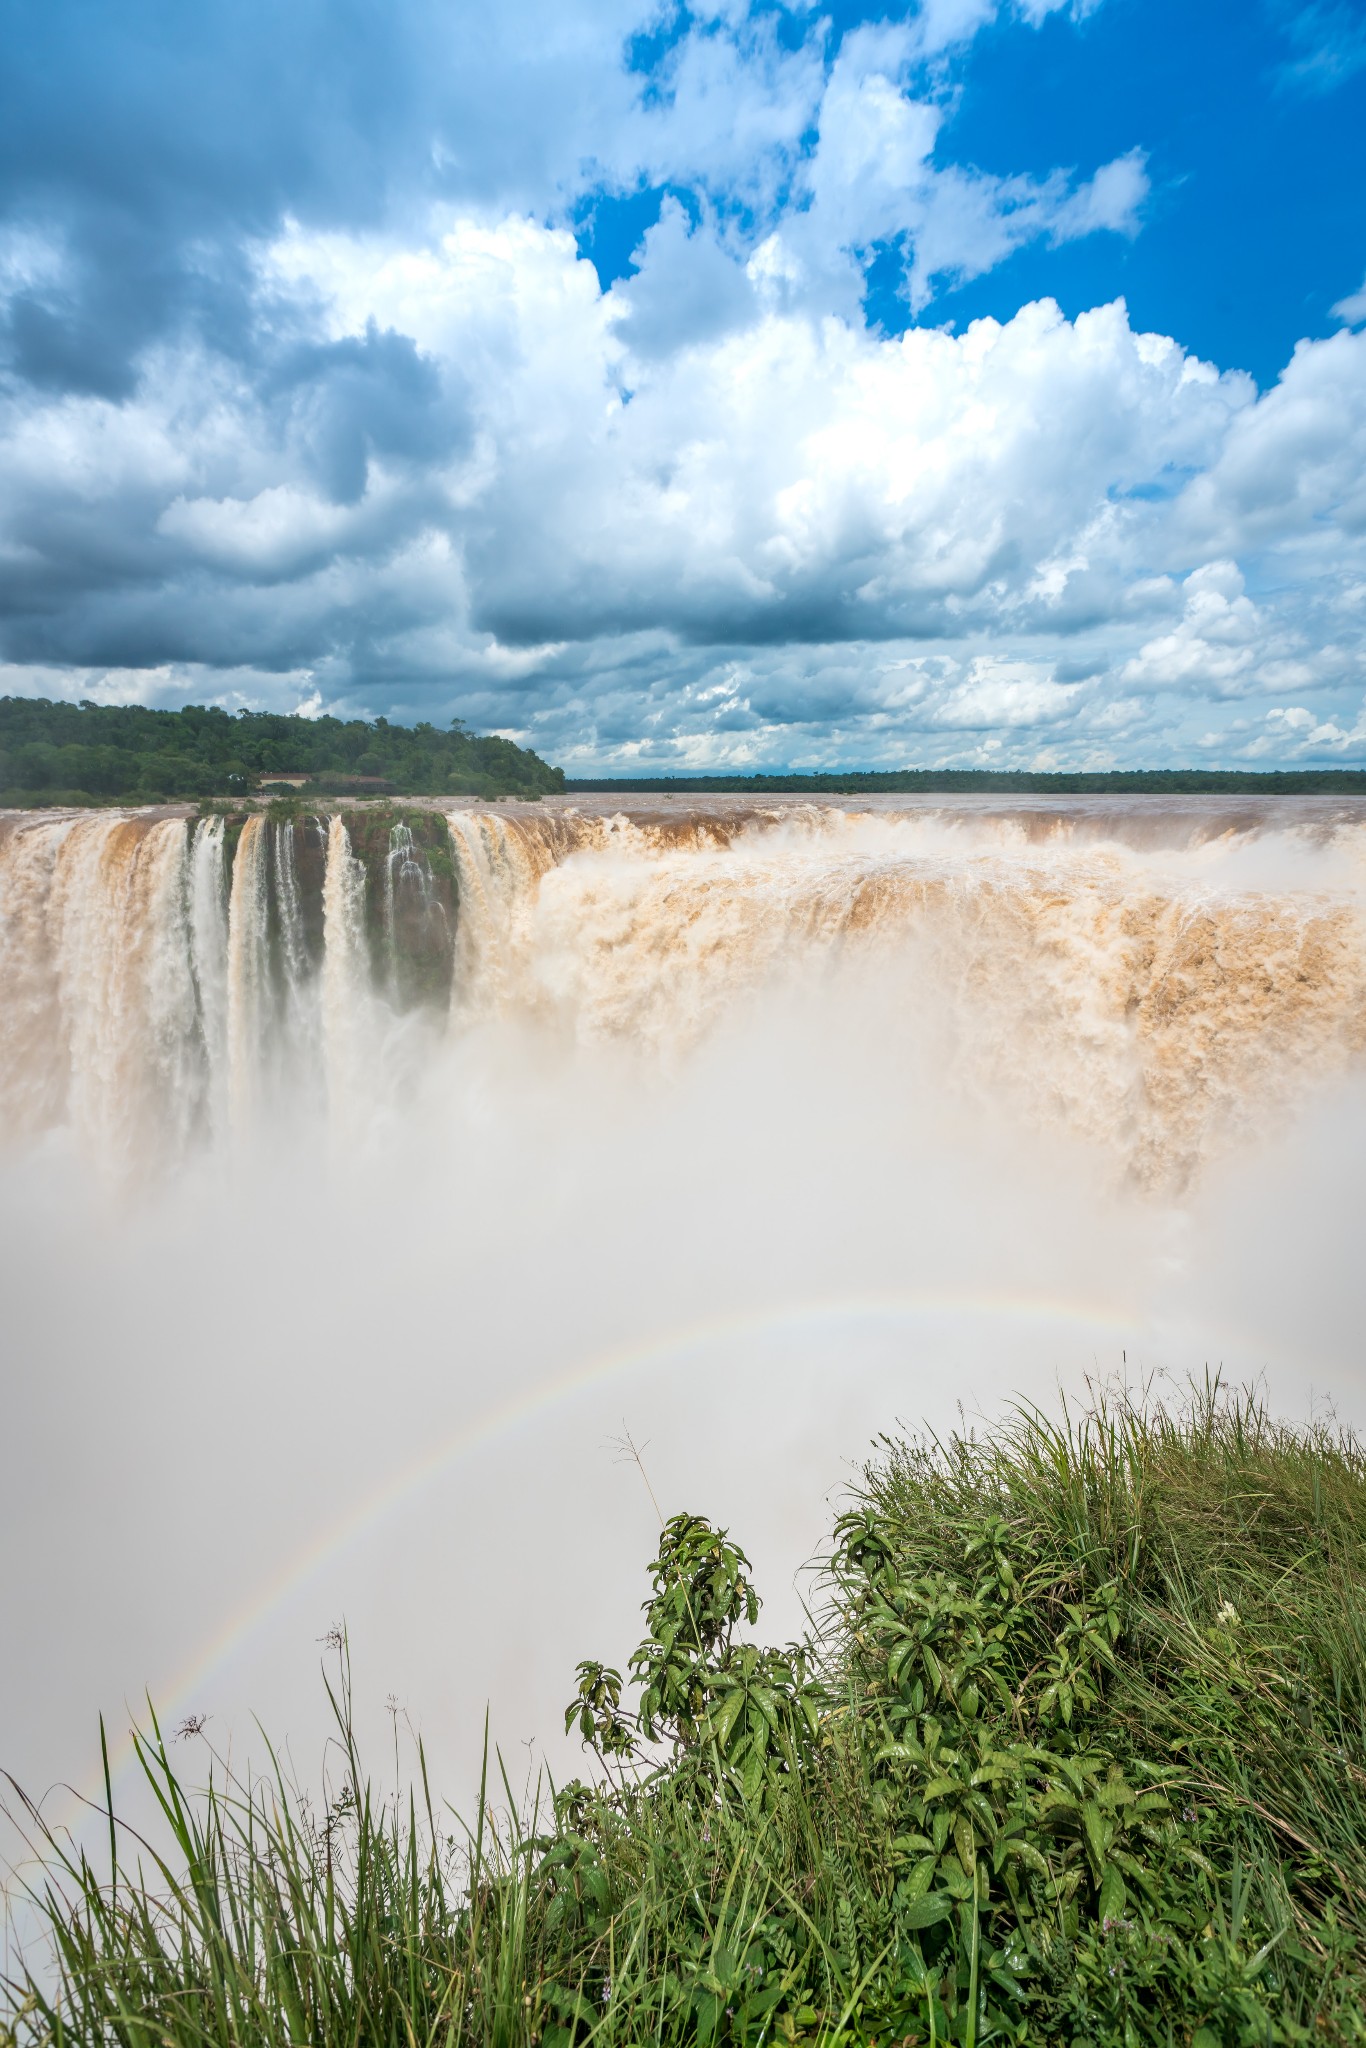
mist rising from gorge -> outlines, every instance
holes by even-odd
[[[728,1521],[751,1553],[774,1636],[801,1626],[797,1571],[828,1525],[827,1497],[897,1422],[937,1426],[1112,1374],[1258,1373],[1289,1415],[1331,1399],[1346,1422],[1366,1420],[1354,1262],[1365,1153],[1366,824],[1341,804],[1268,811],[1188,805],[832,809],[718,804],[614,818],[608,805],[197,821],[172,814],[8,816],[0,826],[3,1320],[15,1370],[5,1437],[3,1762],[29,1787],[89,1773],[100,1709],[117,1729],[148,1687],[168,1719],[193,1711],[249,1747],[253,1711],[308,1759],[321,1725],[317,1638],[347,1618],[363,1726],[384,1734],[387,1697],[424,1733],[438,1785],[466,1788],[486,1705],[507,1753],[576,1764],[558,1718],[578,1656],[628,1651],[656,1520],[638,1471],[613,1445],[629,1429],[660,1501]]]

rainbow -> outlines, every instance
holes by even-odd
[[[308,1583],[459,1462],[561,1408],[585,1391],[606,1386],[647,1368],[683,1362],[721,1344],[831,1326],[832,1333],[853,1323],[916,1323],[932,1317],[981,1318],[1039,1326],[1068,1325],[1107,1333],[1115,1351],[1139,1334],[1135,1320],[1104,1303],[1022,1295],[983,1296],[919,1291],[839,1297],[700,1320],[684,1329],[661,1333],[643,1344],[624,1345],[593,1355],[470,1420],[415,1458],[336,1519],[263,1584],[257,1586],[178,1672],[157,1708],[166,1726],[196,1707],[215,1674]],[[130,1733],[113,1746],[111,1760],[116,1776],[133,1759]]]

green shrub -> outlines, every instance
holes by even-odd
[[[217,1775],[198,1798],[184,1788],[155,1723],[137,1750],[168,1827],[159,1864],[130,1873],[111,1820],[109,1876],[47,1835],[44,1911],[60,1967],[13,1982],[6,2043],[236,2044],[600,2044],[937,2043],[1209,2048],[1366,2040],[1366,1462],[1350,1437],[1275,1424],[1255,1402],[1209,1391],[1183,1413],[1104,1404],[1073,1422],[1026,1411],[986,1437],[884,1445],[835,1528],[811,1641],[777,1651],[745,1639],[760,1611],[744,1551],[700,1515],[665,1522],[630,1674],[585,1661],[567,1715],[599,1759],[593,1779],[550,1788],[519,1824],[489,1818],[487,1772],[473,1826],[458,1830],[429,1801],[377,1805],[354,1747],[345,1656],[334,1689],[344,1774],[319,1814],[276,1766],[259,1782]]]

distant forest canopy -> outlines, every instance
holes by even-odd
[[[1366,770],[1325,768],[1283,771],[1222,771],[1193,769],[1036,772],[936,769],[800,774],[706,775],[648,778],[568,779],[564,786],[568,793],[638,793],[867,795],[881,793],[1003,793],[1077,795],[1221,793],[1232,794],[1349,794],[1366,796]]]
[[[503,737],[472,735],[458,719],[449,728],[247,711],[195,706],[172,711],[0,696],[0,805],[177,801],[248,795],[287,777],[307,793],[342,795],[451,795],[535,797],[563,792],[617,794],[860,795],[915,792],[1065,795],[1164,794],[1366,794],[1366,769],[1320,768],[1269,771],[1185,769],[1039,772],[934,768],[813,773],[566,778],[563,771]]]
[[[322,793],[540,796],[564,789],[563,772],[503,737],[473,735],[457,720],[446,730],[424,722],[410,727],[374,722],[189,706],[177,711],[0,696],[0,804],[182,800],[246,795],[277,777],[306,777],[305,787]]]

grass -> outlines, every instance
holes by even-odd
[[[487,1768],[477,1816],[461,1827],[421,1783],[403,1807],[373,1794],[351,1732],[344,1643],[332,1696],[340,1733],[335,1787],[316,1810],[272,1755],[266,1775],[240,1780],[216,1762],[207,1789],[191,1792],[154,1720],[138,1744],[165,1833],[156,1852],[110,1820],[98,1866],[27,1815],[46,1868],[37,1890],[53,1958],[10,1985],[0,2041],[162,2048],[476,2044],[847,2043],[1188,2044],[1366,2043],[1366,1458],[1353,1440],[1325,1426],[1292,1428],[1214,1387],[1178,1411],[1117,1401],[1059,1421],[1026,1409],[986,1436],[883,1444],[833,1533],[812,1643],[779,1653],[744,1639],[756,1602],[743,1551],[696,1516],[665,1525],[632,1679],[585,1662],[570,1710],[599,1753],[592,1780],[551,1789],[518,1826],[491,1814],[511,1793]]]

